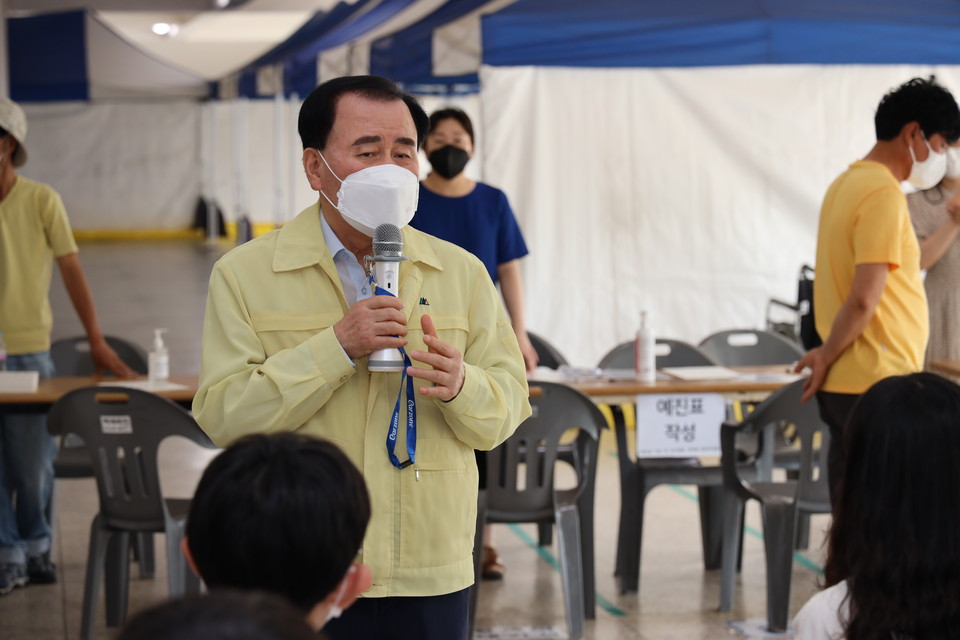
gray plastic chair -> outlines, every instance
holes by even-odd
[[[830,439],[828,427],[822,422],[815,402],[801,403],[803,380],[798,380],[772,394],[740,423],[725,423],[721,431],[722,463],[724,478],[724,523],[720,611],[731,610],[742,530],[737,527],[742,518],[746,499],[759,500],[762,515],[766,558],[767,604],[768,627],[771,631],[784,632],[787,626],[794,544],[799,514],[830,513],[827,473],[827,455]],[[799,445],[801,463],[797,480],[770,482],[770,466],[777,443],[788,436]],[[755,440],[754,455],[762,470],[759,476],[746,477],[742,472],[743,441],[747,437]],[[820,434],[819,447],[815,448],[815,434]]]
[[[572,388],[560,384],[537,382],[543,394],[531,399],[534,412],[508,440],[488,454],[487,490],[481,492],[478,507],[478,532],[487,523],[556,522],[559,542],[559,558],[567,623],[571,640],[583,638],[587,599],[594,600],[593,496],[597,463],[599,433],[605,424],[605,418],[589,398]],[[562,437],[569,429],[579,429],[571,450],[575,459],[573,465],[578,481],[573,489],[557,489],[554,485],[554,470]],[[475,540],[474,552],[476,577],[479,582],[482,552],[479,535]],[[477,593],[476,587],[471,597],[471,630],[475,619]]]
[[[750,329],[738,329],[718,332],[709,336],[702,341],[700,346],[705,352],[710,353],[719,364],[726,366],[750,366],[790,364],[799,360],[805,353],[801,345],[773,332]],[[776,452],[777,466],[788,469],[789,474],[794,477],[801,464],[795,448],[781,448]],[[795,545],[796,549],[807,549],[809,541],[809,518],[802,514]],[[757,404],[750,402],[740,402],[741,413],[745,415]]]
[[[755,329],[736,329],[722,331],[709,335],[700,342],[699,348],[717,363],[724,366],[751,366],[785,364],[793,363],[800,359],[805,353],[801,345],[773,332]]]
[[[86,376],[95,374],[94,364],[90,354],[90,344],[85,336],[72,337],[59,339],[51,344],[50,352],[58,376]],[[148,355],[145,349],[136,343],[114,336],[105,336],[106,342],[117,354],[124,363],[139,374],[146,375],[148,371]]]
[[[541,366],[556,370],[562,365],[568,364],[566,358],[551,344],[542,337],[528,330],[527,335],[536,352],[538,359],[538,366]]]
[[[657,338],[655,342],[656,356],[656,367],[711,366],[716,364],[710,357],[695,346],[680,340],[664,338]],[[598,365],[599,369],[628,369],[635,368],[635,346],[633,340],[618,345],[605,354]]]
[[[663,484],[692,484],[698,487],[705,568],[719,568],[722,536],[721,513],[722,471],[719,466],[703,467],[697,458],[684,459],[666,458],[636,459],[631,457],[628,434],[621,406],[611,406],[616,434],[621,484],[621,505],[615,571],[621,593],[639,591],[639,580],[645,498],[652,489]],[[716,364],[694,346],[679,340],[661,338],[656,340],[656,368],[675,366],[708,366]],[[635,362],[634,343],[629,341],[616,346],[602,358],[598,366],[602,369],[633,368]]]
[[[160,443],[170,436],[180,436],[206,447],[215,447],[188,413],[171,401],[151,393],[119,387],[89,387],[75,390],[65,395],[52,406],[49,416],[50,430],[59,433],[74,433],[82,439],[90,452],[100,500],[100,511],[92,521],[86,572],[80,637],[84,640],[93,637],[101,574],[107,572],[107,606],[115,612],[115,619],[122,622],[126,615],[129,578],[129,534],[161,532],[166,534],[169,591],[172,598],[199,591],[199,579],[188,569],[180,548],[184,523],[190,503],[190,499],[163,499],[156,459]]]
[[[95,373],[94,363],[90,355],[90,345],[86,336],[75,336],[52,341],[50,352],[57,376],[89,376]],[[60,446],[54,464],[54,476],[58,479],[92,478],[94,474],[89,455],[78,436],[61,437]],[[107,335],[104,339],[125,364],[142,376],[148,373],[148,353],[140,345],[122,338]],[[139,561],[141,578],[153,577],[155,570],[154,550],[152,536],[147,534],[136,537],[135,554]],[[48,505],[48,519],[53,523],[58,495],[55,482]]]

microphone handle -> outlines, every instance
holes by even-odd
[[[378,286],[397,297],[400,266],[400,260],[384,260],[377,257],[374,261],[374,276]],[[403,358],[399,350],[395,349],[382,349],[372,352],[368,357],[368,371],[389,372],[402,371],[404,367]]]

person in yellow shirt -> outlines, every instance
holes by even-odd
[[[854,163],[831,184],[824,198],[819,220],[814,297],[815,323],[824,345],[810,350],[797,364],[797,372],[809,367],[811,373],[805,384],[804,401],[816,394],[821,416],[831,429],[828,471],[832,494],[843,463],[843,428],[858,398],[874,383],[883,378],[921,371],[929,331],[928,314],[920,266],[920,250],[900,185],[906,179],[919,188],[930,188],[942,179],[946,169],[946,147],[960,137],[960,110],[951,94],[933,80],[913,79],[888,93],[880,102],[875,116],[876,144],[863,159]]]
[[[523,359],[509,319],[482,262],[464,250],[407,226],[418,204],[418,150],[426,133],[427,117],[417,100],[383,77],[355,76],[325,81],[306,98],[298,115],[306,178],[320,198],[291,222],[230,252],[217,263],[211,275],[203,333],[200,383],[193,407],[198,424],[221,446],[249,433],[296,431],[329,439],[342,449],[363,473],[371,496],[371,520],[357,561],[371,567],[374,584],[343,616],[324,627],[333,640],[402,636],[430,640],[466,640],[469,591],[474,579],[472,550],[476,519],[478,477],[474,450],[497,447],[531,414]],[[397,297],[378,294],[362,265],[373,252],[372,236],[386,223],[401,231],[403,260],[399,263]],[[409,361],[396,372],[371,371],[368,355],[403,347]]]
[[[8,369],[38,371],[43,378],[55,375],[49,351],[52,316],[48,298],[54,258],[58,266],[67,292],[86,331],[97,371],[108,370],[124,378],[135,375],[106,343],[100,328],[91,293],[77,256],[77,250],[60,196],[50,187],[18,175],[16,169],[28,160],[24,143],[28,124],[22,108],[10,99],[0,98],[0,331],[6,344]],[[0,415],[0,596],[30,582],[41,584],[56,582],[56,569],[50,559],[51,523],[47,520],[46,510],[53,481],[53,460],[57,452],[54,438],[47,433],[45,416],[36,414],[16,415]]]

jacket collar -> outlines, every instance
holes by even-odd
[[[291,271],[317,265],[327,261],[332,265],[332,257],[324,241],[320,219],[320,210],[319,203],[315,203],[304,210],[279,230],[272,267],[275,272]],[[404,243],[404,255],[412,262],[419,262],[439,270],[444,269],[425,234],[408,226],[402,229]]]

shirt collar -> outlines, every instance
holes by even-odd
[[[338,250],[345,247],[323,218],[318,201],[305,209],[280,229],[274,255],[273,264],[274,271],[290,271],[319,264],[326,258],[332,260]],[[402,230],[404,245],[404,254],[411,262],[419,262],[440,270],[443,266],[430,244],[429,236],[407,225]]]
[[[321,211],[319,215],[320,219],[322,234],[329,253],[333,256],[335,262],[347,256],[341,256],[341,251],[349,255],[350,259],[355,261],[355,257],[348,251],[329,225]]]

